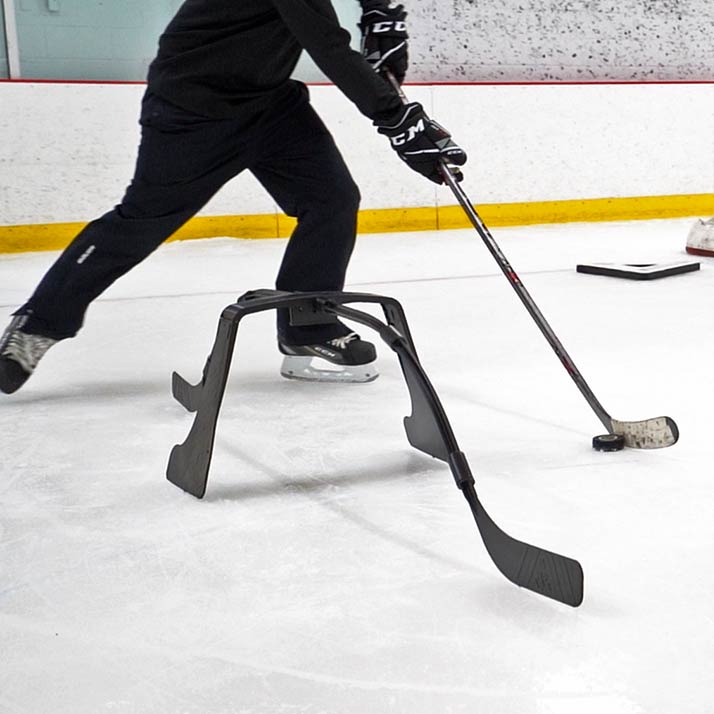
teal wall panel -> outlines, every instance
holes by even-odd
[[[159,34],[183,0],[108,0],[104,1],[70,0],[16,0],[16,7],[22,78],[117,80],[143,80],[149,63],[155,54]]]
[[[159,35],[183,0],[19,0],[15,0],[16,6],[22,78],[112,80],[144,81],[147,68],[155,53]],[[341,21],[352,33],[354,47],[358,46],[359,40],[355,25],[358,19],[359,5],[355,0],[333,0]],[[324,78],[308,58],[303,58],[296,74],[305,81],[319,81]]]

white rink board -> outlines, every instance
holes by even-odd
[[[527,85],[407,86],[409,98],[423,102],[435,119],[446,125],[471,156],[466,175],[473,200],[478,203],[705,193],[714,192],[714,84],[617,84],[609,85]],[[104,213],[119,201],[132,174],[139,135],[137,120],[143,85],[0,83],[0,225],[86,221]],[[371,124],[333,86],[312,86],[313,103],[331,129],[361,189],[364,208],[383,208],[432,206],[439,202],[454,203],[449,191],[435,187],[403,165]],[[243,175],[227,185],[207,206],[202,215],[239,215],[277,212],[274,203],[252,176]]]

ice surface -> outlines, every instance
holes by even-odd
[[[601,402],[614,418],[632,420],[668,414],[680,424],[680,443],[665,451],[596,453],[589,441],[603,429],[473,231],[360,236],[346,288],[395,296],[403,303],[421,359],[475,473],[477,490],[494,520],[513,536],[581,560],[587,580],[584,604],[574,610],[511,585],[495,569],[446,466],[410,448],[401,425],[410,403],[395,356],[381,344],[379,380],[368,385],[313,385],[281,380],[271,314],[252,315],[243,322],[221,416],[206,498],[199,502],[164,480],[170,447],[185,440],[192,418],[170,395],[171,371],[197,382],[222,309],[246,290],[272,286],[285,241],[216,240],[168,244],[94,303],[81,336],[53,347],[23,391],[0,400],[0,711],[4,714],[298,714],[692,714],[710,711],[714,679],[714,517],[711,459],[714,262],[703,259],[699,272],[644,283],[575,273],[577,262],[669,262],[682,260],[690,219],[496,229],[495,237]],[[0,320],[23,301],[53,259],[52,253],[0,257]]]

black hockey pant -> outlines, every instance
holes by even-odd
[[[274,106],[248,119],[210,120],[191,114],[149,93],[144,98],[141,117],[142,135],[134,177],[120,205],[86,226],[51,267],[28,302],[18,311],[31,316],[23,329],[61,339],[74,336],[81,327],[88,305],[118,278],[137,265],[206,204],[225,183],[245,169],[252,172],[285,213],[299,220],[285,251],[275,286],[282,290],[341,290],[355,238],[359,192],[330,134],[309,103],[306,88],[293,82],[289,94]],[[329,327],[288,330],[285,313],[277,320],[286,340],[295,343],[324,339]],[[235,286],[248,289],[260,286]]]

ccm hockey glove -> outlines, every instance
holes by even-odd
[[[406,25],[405,21],[407,14],[402,5],[391,8],[386,3],[381,7],[365,8],[359,26],[362,33],[362,41],[361,46],[362,54],[377,72],[389,69],[401,85],[404,80],[408,66],[408,50]]]
[[[436,183],[445,183],[440,169],[445,161],[454,175],[460,182],[463,177],[457,167],[466,163],[467,156],[463,149],[454,143],[448,131],[427,116],[419,103],[414,102],[405,105],[393,119],[375,121],[379,132],[389,137],[393,148],[399,156],[411,168]]]

